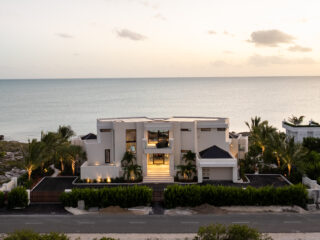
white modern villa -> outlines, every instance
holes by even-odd
[[[320,138],[320,124],[311,120],[310,120],[308,124],[303,124],[295,125],[290,123],[285,120],[282,123],[283,128],[286,130],[286,135],[294,138],[295,142],[299,142],[299,143],[303,142],[303,139],[309,137]]]
[[[208,180],[226,180],[238,182],[238,158],[246,152],[248,148],[248,138],[235,134],[229,134],[229,118],[201,117],[183,117],[161,118],[133,117],[135,118],[107,118],[97,119],[97,135],[91,134],[82,137],[81,144],[84,147],[87,154],[87,160],[81,167],[81,179],[107,179],[119,177],[123,174],[121,165],[121,161],[127,150],[135,154],[137,163],[142,168],[143,182],[149,183],[166,182],[173,182],[177,170],[177,166],[185,164],[182,156],[189,151],[196,153],[196,163],[198,182],[202,182]]]

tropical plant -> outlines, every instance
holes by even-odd
[[[70,239],[67,235],[53,232],[48,234],[40,234],[35,232],[31,230],[18,230],[16,231],[8,234],[8,236],[3,239],[6,240],[68,240]]]
[[[291,116],[293,117],[289,117],[288,120],[289,122],[295,125],[300,125],[302,123],[305,116],[301,116],[297,117],[293,115]]]
[[[177,167],[178,171],[177,172],[177,176],[181,175],[185,180],[189,180],[191,179],[193,174],[196,174],[197,170],[196,172],[196,166],[190,162],[185,165],[178,165]]]
[[[267,123],[267,121],[265,121],[261,122],[261,117],[254,116],[256,117],[252,118],[251,119],[251,124],[250,124],[247,122],[244,123],[248,126],[250,132],[251,132],[256,128]]]
[[[124,177],[127,179],[134,180],[137,178],[139,179],[141,177],[142,173],[142,171],[141,166],[140,166],[136,164],[129,164],[125,166],[123,166],[124,173]]]
[[[192,163],[194,162],[196,158],[196,154],[190,150],[188,152],[183,155],[183,159],[186,163],[190,162]]]
[[[63,141],[67,142],[69,141],[71,137],[75,135],[75,133],[72,129],[71,126],[59,126],[59,129],[58,127],[57,133]]]
[[[131,180],[135,180],[136,178],[140,178],[142,174],[142,171],[141,166],[135,163],[136,159],[136,157],[134,153],[129,151],[126,151],[121,161],[121,163],[123,171],[123,175],[126,179]]]
[[[281,152],[281,158],[283,162],[287,167],[288,171],[288,176],[290,176],[292,167],[294,165],[302,167],[302,158],[303,158],[305,154],[304,149],[303,149],[301,144],[297,143],[295,143],[294,138],[288,138],[283,146],[283,148]]]
[[[64,172],[65,167],[65,163],[69,157],[69,145],[64,144],[60,146],[57,149],[56,155],[58,160],[60,164],[60,168],[61,172]]]
[[[28,179],[30,182],[32,172],[35,168],[41,164],[41,162],[43,159],[45,147],[43,143],[41,142],[39,142],[35,139],[34,138],[31,142],[29,139],[28,143],[27,150],[22,150],[23,155],[24,159],[24,164],[28,174]]]
[[[66,150],[65,154],[66,158],[65,160],[69,161],[71,165],[72,170],[72,174],[75,175],[75,171],[76,165],[79,161],[80,158],[84,159],[86,156],[86,155],[81,146],[73,145],[69,145],[66,149]]]

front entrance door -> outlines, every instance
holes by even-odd
[[[149,155],[148,158],[148,164],[155,165],[161,165],[168,164],[169,162],[169,155],[167,154],[160,153],[157,153],[153,154],[147,154]]]

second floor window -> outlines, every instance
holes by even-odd
[[[136,129],[127,129],[126,132],[126,150],[132,152],[136,153]]]

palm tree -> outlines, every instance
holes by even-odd
[[[133,162],[137,159],[136,158],[135,154],[130,151],[126,151],[121,161],[122,166],[125,166],[131,164],[132,166]]]
[[[56,156],[59,162],[60,162],[60,166],[61,172],[64,172],[65,161],[69,158],[69,145],[62,145],[57,148]]]
[[[196,166],[189,162],[188,164],[184,165],[178,165],[177,167],[178,171],[177,172],[177,176],[181,175],[182,177],[183,175],[184,179],[191,179],[193,172],[195,175],[196,171]]]
[[[60,136],[63,141],[67,142],[69,141],[71,137],[75,135],[75,132],[72,130],[71,126],[59,126],[58,131],[57,129],[57,134]]]
[[[288,176],[290,176],[292,167],[294,165],[299,165],[304,155],[304,151],[301,145],[301,144],[296,143],[294,142],[294,138],[288,138],[283,146],[283,148],[281,154],[281,159],[282,159],[284,164],[287,166],[288,172]]]
[[[275,157],[277,162],[278,167],[282,166],[281,165],[282,151],[283,148],[284,150],[284,146],[286,143],[286,135],[282,133],[279,132],[275,132],[275,133],[270,134],[270,147],[272,151],[272,153]]]
[[[196,155],[195,153],[189,150],[186,154],[183,155],[183,160],[187,163],[191,162],[192,163],[195,161]]]
[[[127,179],[134,180],[136,178],[140,178],[142,174],[142,171],[141,166],[140,166],[136,164],[130,164],[132,165],[128,165],[123,167],[124,171],[124,175]]]
[[[126,177],[128,179],[134,180],[135,176],[137,178],[141,177],[142,171],[141,166],[140,166],[137,164],[135,164],[136,157],[135,154],[129,151],[126,151],[121,161],[121,163],[124,173],[124,177]]]
[[[254,117],[256,118],[251,118],[251,124],[250,124],[247,122],[244,123],[248,126],[250,132],[251,132],[256,128],[262,125],[267,124],[267,121],[265,121],[261,122],[261,118],[256,116]]]
[[[71,145],[67,147],[66,152],[66,160],[70,161],[71,162],[72,174],[75,175],[75,170],[76,164],[79,160],[79,158],[85,158],[85,153],[82,148],[83,147],[75,145]]]
[[[38,142],[35,138],[31,141],[31,143],[29,139],[28,144],[27,150],[23,150],[24,162],[25,169],[27,170],[28,176],[28,180],[30,181],[31,179],[32,171],[40,164],[42,159],[44,155],[44,151],[45,147],[43,143],[42,142]]]
[[[298,125],[302,123],[305,116],[301,116],[297,117],[293,115],[292,115],[291,119],[289,116],[288,120],[289,122],[295,125]]]

